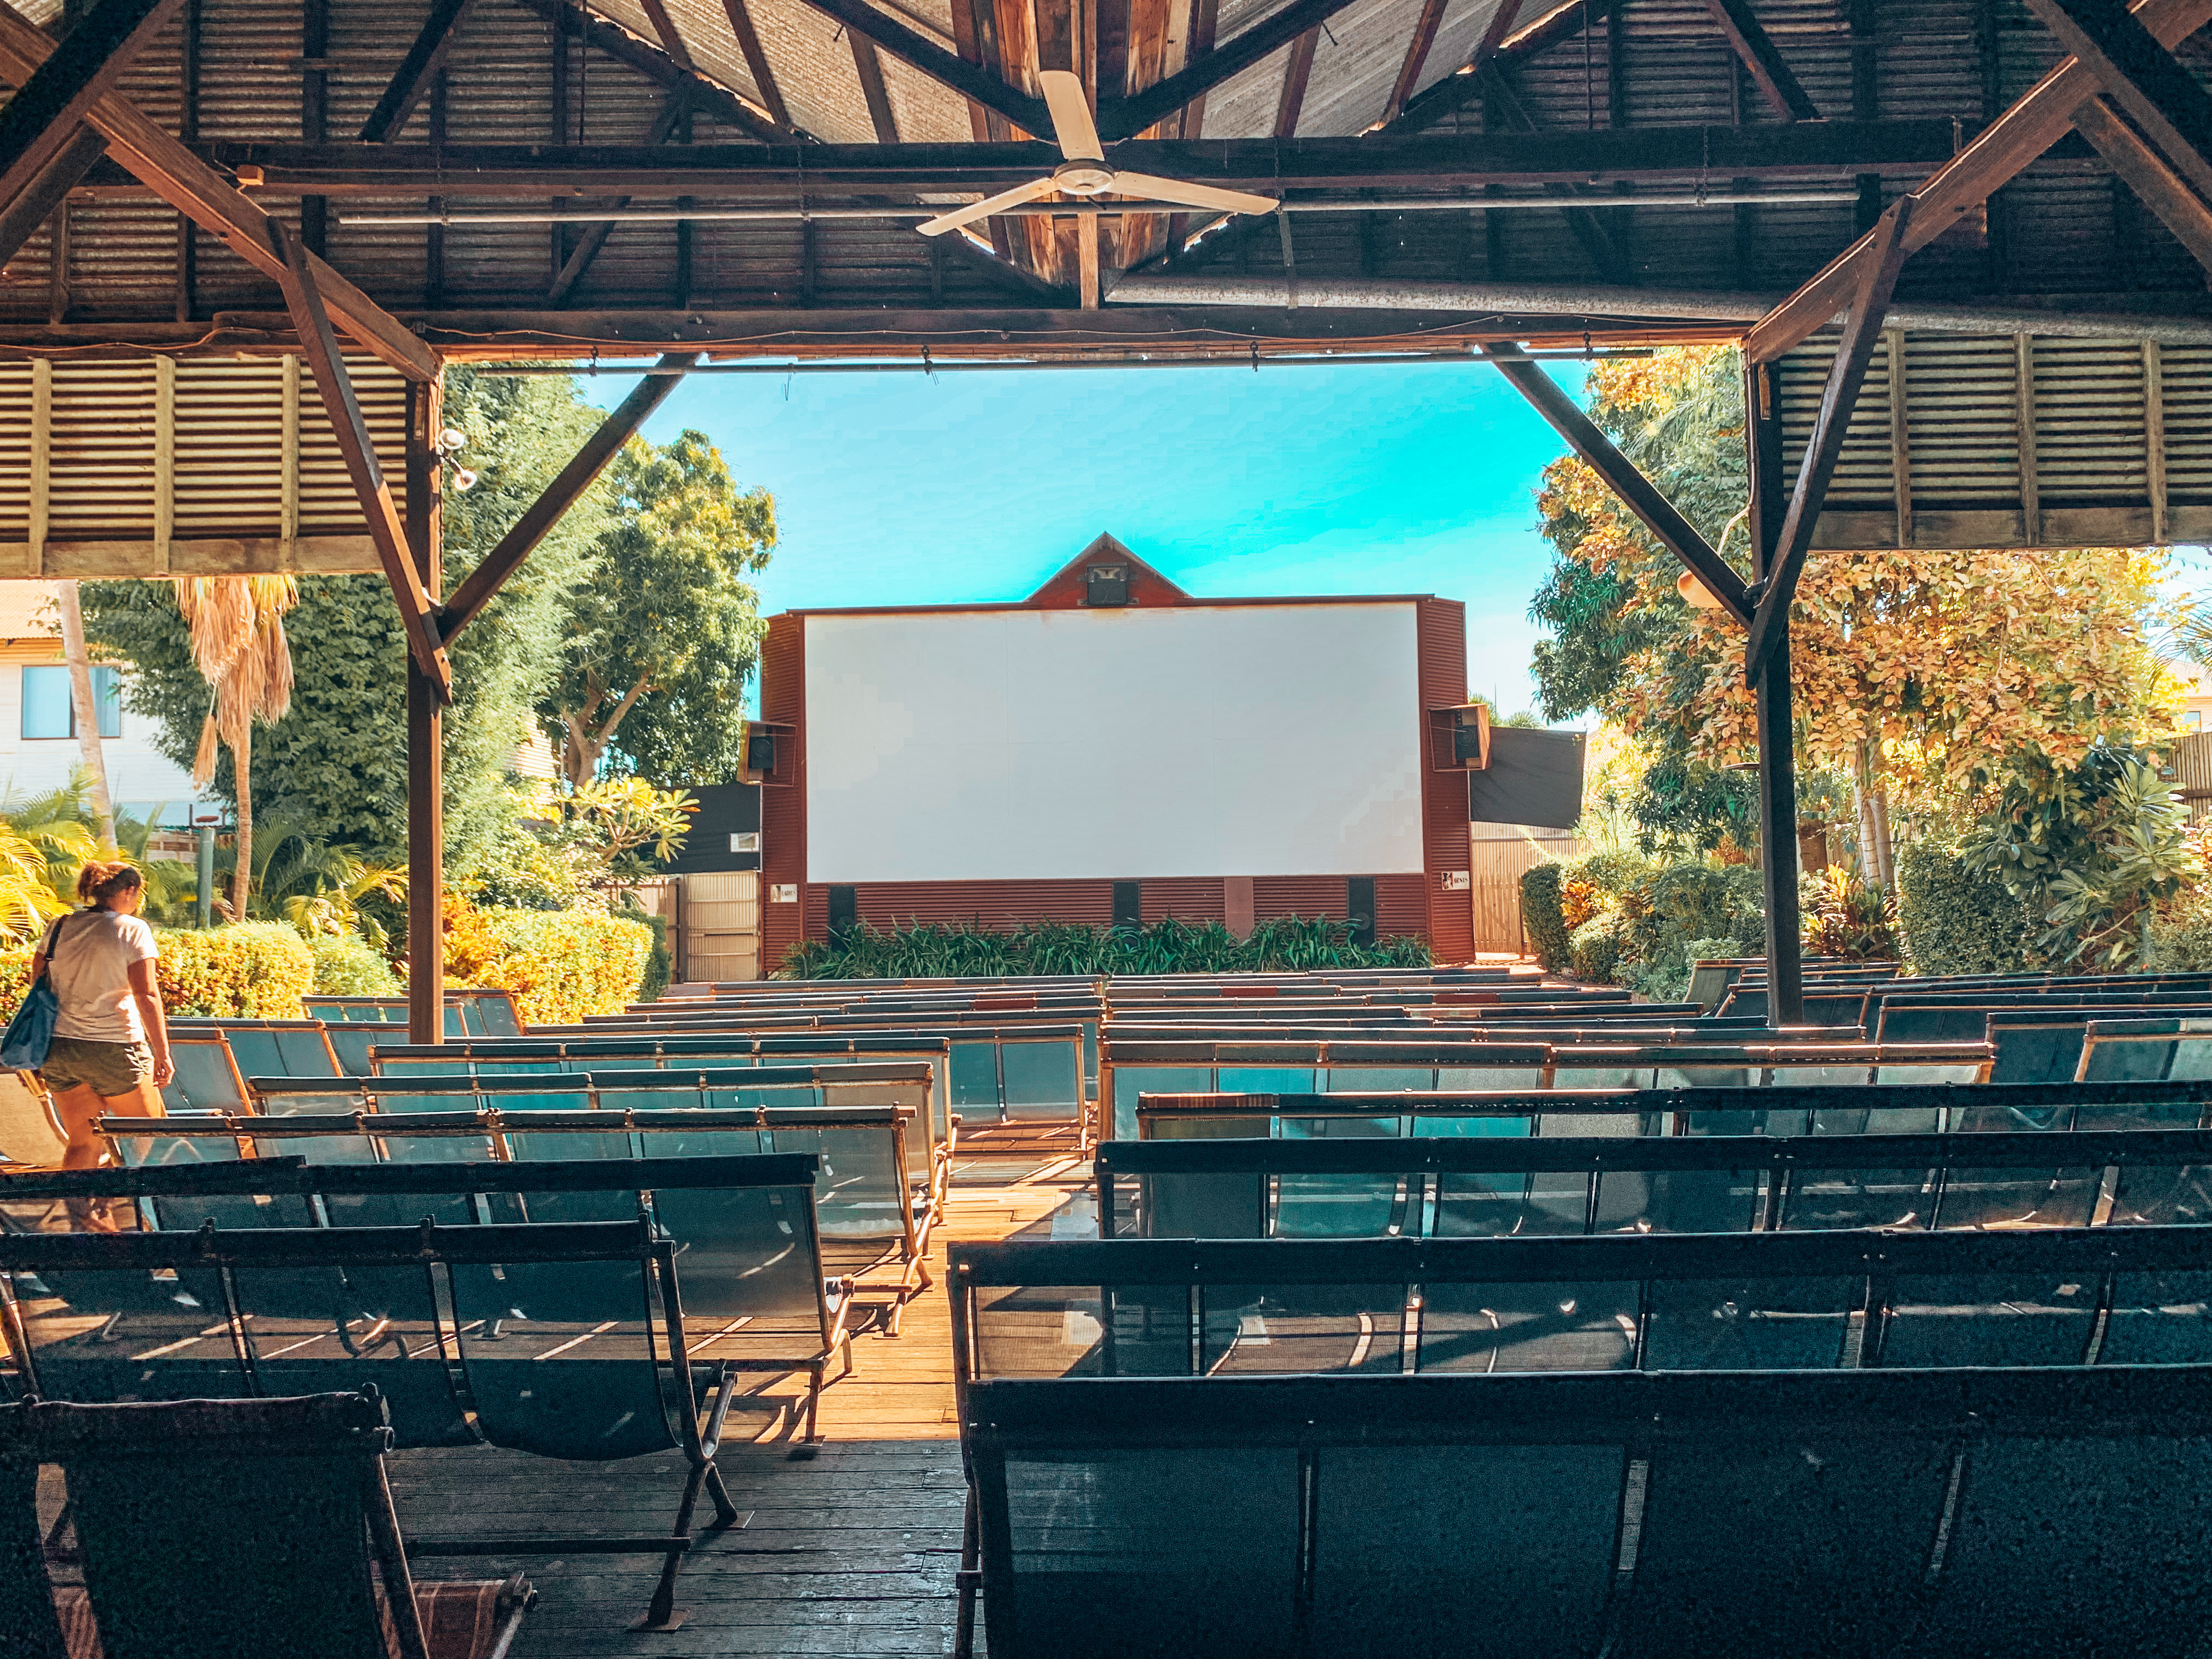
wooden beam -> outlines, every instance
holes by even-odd
[[[112,93],[96,103],[85,119],[105,137],[114,156],[146,185],[265,275],[281,280],[282,264],[273,252],[270,216],[128,100]],[[322,298],[364,349],[409,377],[426,380],[439,373],[440,359],[418,337],[319,257],[307,256]],[[11,9],[0,4],[0,79],[22,86],[53,51],[53,42]]]
[[[280,281],[304,358],[318,387],[335,437],[398,609],[414,662],[442,701],[451,701],[452,672],[434,619],[435,607],[412,560],[406,529],[394,505],[316,286],[316,276],[302,244],[280,221],[271,221],[271,240],[280,261]]]
[[[451,640],[483,610],[559,520],[591,485],[623,446],[681,382],[681,374],[660,374],[644,377],[472,573],[462,581],[440,614],[437,624],[441,640]],[[659,364],[663,368],[689,368],[699,360],[696,351],[665,355]]]
[[[860,32],[848,28],[846,35],[872,128],[880,144],[895,144],[900,142],[896,118],[889,97],[887,85],[875,46]]]
[[[2201,195],[2212,198],[2212,98],[2187,68],[2127,9],[2124,0],[2027,0],[2030,9],[2082,67],[2089,70],[2110,98]]]
[[[2163,404],[2161,346],[2156,341],[2145,341],[2141,345],[2143,371],[2147,484],[2152,512],[2153,540],[2162,544],[2171,539],[2165,413]]]
[[[17,90],[0,111],[0,205],[11,204],[43,179],[50,183],[51,169],[76,143],[81,125],[112,93],[124,71],[175,14],[182,0],[101,0],[28,76],[14,81]]]
[[[2095,74],[2076,59],[2063,61],[1913,192],[1917,203],[1905,248],[1908,254],[1929,244],[2037,159],[2070,129],[2076,112],[2101,90]],[[1826,325],[1849,302],[1868,265],[1880,257],[1869,231],[1747,332],[1743,349],[1756,361],[1772,361]],[[2160,42],[2171,46],[2212,21],[2212,0],[2140,0],[2134,15]]]
[[[726,13],[733,34],[762,100],[773,119],[786,127],[792,126],[791,118],[749,9],[747,0],[724,0]]]
[[[2022,507],[2022,536],[2024,544],[2032,548],[2041,544],[2042,532],[2038,458],[2033,336],[2027,334],[2015,335],[2016,410],[2018,463],[2017,474]]]
[[[676,63],[687,70],[696,69],[690,52],[662,0],[639,0],[662,47]]]
[[[1354,0],[1293,0],[1263,21],[1188,64],[1182,70],[1127,98],[1099,100],[1097,120],[1102,137],[1108,143],[1131,137],[1176,112],[1195,98],[1222,84],[1352,4]]]
[[[617,227],[613,221],[603,221],[586,227],[575,246],[570,251],[549,288],[546,298],[548,305],[563,305],[588,270]],[[672,96],[665,102],[647,137],[649,144],[665,144],[675,132],[684,109],[681,98]],[[617,212],[628,205],[629,198],[616,198],[606,210]]]
[[[1778,116],[1794,122],[1820,119],[1818,109],[1795,76],[1747,0],[1705,0],[1706,7],[1764,98]]]
[[[1417,88],[1446,9],[1447,0],[1424,0],[1382,119],[1386,125],[1401,114]],[[1508,9],[1513,0],[1500,0],[1500,9]]]
[[[2212,210],[2177,171],[2104,99],[2094,99],[2075,112],[2074,125],[2142,204],[2151,209],[2200,264],[2212,271]]]
[[[1629,460],[1569,395],[1516,345],[1483,345],[1482,352],[1662,544],[1675,555],[1739,623],[1748,624],[1753,615],[1746,583],[1689,522]]]
[[[1321,31],[1316,27],[1297,37],[1286,60],[1272,131],[1277,139],[1294,138]]]
[[[565,0],[514,0],[516,3],[551,22],[565,18],[568,26],[588,47],[597,49],[672,92],[682,94],[695,108],[756,138],[774,142],[793,142],[805,136],[779,122],[731,89],[684,66],[661,47],[611,21]]]
[[[994,73],[970,63],[863,0],[805,0],[807,4],[933,80],[1000,114],[1022,132],[1043,138],[1053,133],[1049,115],[1042,100],[1019,91]]]
[[[1678,188],[1703,171],[1713,181],[1739,177],[1802,183],[1804,174],[1826,172],[1917,176],[1954,155],[1958,131],[1948,118],[1912,118],[1861,124],[1844,121],[1729,127],[1662,126],[1304,138],[1127,139],[1115,145],[1114,163],[1158,175],[1259,188],[1353,185],[1420,189],[1610,183]],[[1048,143],[957,142],[878,143],[716,143],[661,151],[629,144],[452,143],[441,154],[426,146],[215,142],[204,147],[208,161],[240,172],[263,191],[420,197],[455,191],[464,173],[471,197],[541,198],[552,192],[609,197],[657,193],[727,197],[755,186],[806,185],[810,191],[994,191],[1035,178],[1058,159]]]
[[[1906,196],[1891,206],[1874,233],[1881,256],[1866,269],[1830,370],[1814,425],[1801,458],[1800,470],[1776,544],[1771,569],[1762,583],[1747,647],[1747,682],[1756,686],[1786,635],[1788,616],[1800,575],[1873,354],[1883,338],[1883,324],[1896,280],[1906,256],[1905,232],[1914,213],[1913,198]]]
[[[471,0],[434,0],[429,16],[362,129],[359,143],[385,144],[403,128],[410,114],[442,67],[453,43],[455,27]]]
[[[61,207],[70,191],[106,150],[106,140],[93,128],[79,125],[60,154],[20,193],[0,210],[0,268],[3,268],[46,220]]]
[[[443,921],[442,719],[444,697],[410,654],[406,665],[409,1041],[437,1044],[444,1040],[442,1011],[445,946]],[[405,528],[410,565],[424,592],[434,599],[441,589],[441,507],[436,438],[442,423],[440,386],[434,382],[407,387],[405,469],[407,506]]]
[[[1896,545],[1901,549],[1913,544],[1913,517],[1909,416],[1909,403],[1905,335],[1902,330],[1885,331],[1893,496],[1898,520]]]
[[[1103,229],[1097,219],[1076,220],[1073,228],[1077,240],[1079,281],[1079,304],[1081,310],[1095,312],[1099,308],[1101,290],[1099,242]]]

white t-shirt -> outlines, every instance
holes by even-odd
[[[104,908],[75,913],[59,921],[58,936],[50,933],[46,943],[51,953],[46,968],[61,1008],[55,1029],[56,1036],[86,1041],[125,1044],[147,1042],[147,1034],[129,985],[129,967],[135,963],[156,959],[159,952],[150,927],[143,919]]]

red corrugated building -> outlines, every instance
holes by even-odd
[[[1084,922],[1223,920],[1238,932],[1267,917],[1322,915],[1370,922],[1375,936],[1419,935],[1443,962],[1472,957],[1467,753],[1476,716],[1468,708],[1463,605],[1431,596],[1198,599],[1103,535],[1021,604],[790,611],[770,617],[762,652],[762,718],[750,744],[762,788],[763,962],[842,924]],[[1248,847],[1278,867],[1236,868]],[[1043,618],[1036,612],[1116,612],[1115,617]]]

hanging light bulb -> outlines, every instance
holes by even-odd
[[[1686,570],[1678,580],[1676,586],[1678,594],[1692,606],[1702,609],[1719,609],[1720,602],[1692,572]]]
[[[456,492],[465,492],[472,488],[477,481],[478,475],[475,471],[466,468],[457,468],[453,475],[452,486]]]
[[[448,427],[441,430],[438,441],[439,450],[448,453],[459,451],[467,445],[467,435],[460,430]]]

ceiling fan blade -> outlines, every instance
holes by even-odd
[[[1174,202],[1191,206],[1255,215],[1271,213],[1279,205],[1275,199],[1236,191],[1146,174],[1116,170],[1110,189],[1116,194]]]
[[[916,228],[921,234],[933,236],[952,230],[1012,207],[1021,205],[1053,192],[1056,187],[1054,178],[1048,176],[994,195],[981,202],[956,208],[918,225]]]
[[[1067,70],[1048,70],[1039,72],[1041,88],[1053,120],[1055,139],[1066,160],[1103,160],[1103,152],[1081,76]]]

